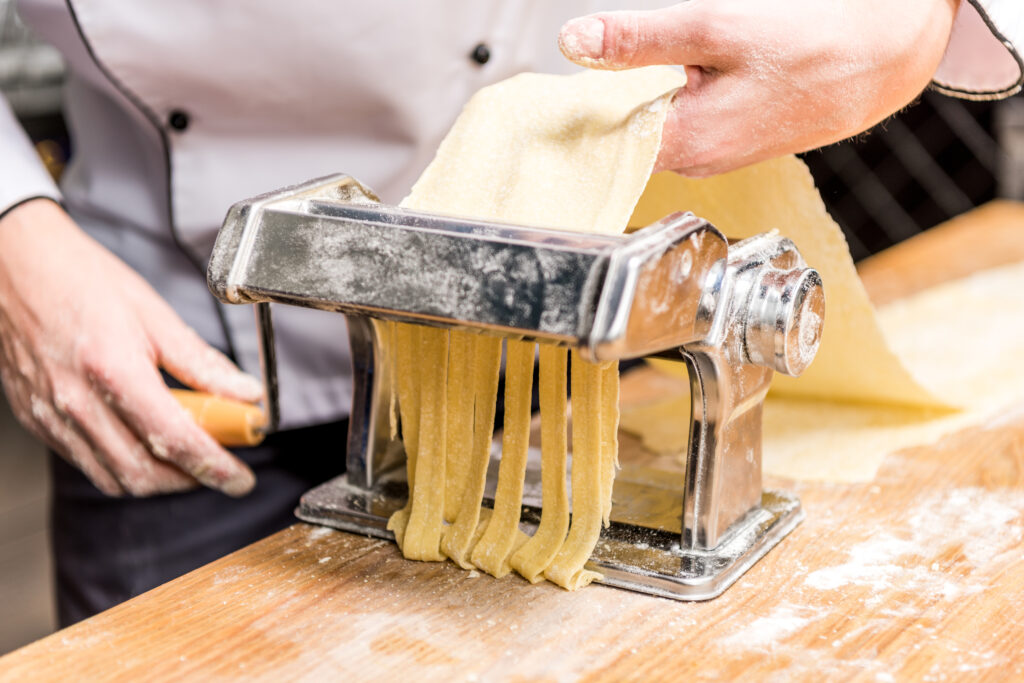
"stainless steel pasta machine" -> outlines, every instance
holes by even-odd
[[[689,371],[691,395],[690,436],[685,468],[675,473],[625,468],[616,481],[611,525],[605,529],[588,565],[610,585],[675,599],[698,600],[718,596],[803,519],[799,500],[788,492],[762,491],[762,405],[774,372],[800,375],[816,354],[823,325],[824,295],[819,273],[807,267],[792,242],[772,232],[731,243],[708,222],[689,213],[676,213],[625,236],[582,234],[419,213],[380,204],[372,192],[347,175],[336,175],[243,201],[231,208],[217,239],[207,275],[210,288],[225,303],[254,304],[259,324],[269,430],[276,428],[278,413],[271,302],[346,313],[353,356],[354,392],[347,448],[347,473],[305,494],[296,513],[301,519],[375,537],[391,538],[385,527],[391,513],[405,503],[406,491],[403,447],[389,438],[389,383],[373,318],[472,330],[575,347],[588,360],[603,361],[658,355],[684,360]],[[521,524],[529,530],[540,521],[539,461],[530,465]]]

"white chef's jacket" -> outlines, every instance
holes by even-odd
[[[242,368],[258,373],[257,337],[250,307],[220,305],[208,293],[203,274],[216,234],[227,208],[238,200],[328,173],[347,172],[377,191],[385,201],[398,202],[424,168],[464,103],[477,89],[522,71],[565,72],[575,68],[558,53],[555,36],[564,20],[598,10],[666,6],[667,1],[448,0],[444,2],[321,0],[175,0],[20,0],[22,18],[64,54],[69,69],[64,109],[75,149],[59,189],[52,183],[5,103],[0,99],[0,213],[33,196],[61,200],[73,218],[87,231],[143,275],[204,338],[222,349],[232,342]],[[346,326],[341,315],[290,307],[275,307],[283,427],[334,420],[348,413],[351,389]],[[1024,0],[964,0],[947,56],[935,77],[936,86],[947,93],[983,98],[1011,95],[1022,87],[1022,63],[1017,46],[1024,45]],[[471,56],[479,43],[487,47],[490,59],[482,64]]]

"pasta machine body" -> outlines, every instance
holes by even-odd
[[[301,519],[375,537],[394,538],[386,528],[388,516],[404,504],[407,493],[402,445],[390,437],[390,383],[375,319],[462,329],[577,348],[588,361],[609,361],[657,355],[686,362],[691,388],[690,433],[685,472],[658,472],[625,466],[615,483],[611,519],[586,566],[601,573],[606,584],[675,599],[701,600],[720,594],[799,523],[803,515],[798,499],[788,492],[761,490],[762,406],[774,371],[798,376],[814,358],[823,326],[824,298],[820,275],[805,264],[792,242],[771,232],[731,244],[712,224],[689,213],[676,213],[625,236],[597,235],[527,227],[417,212],[380,204],[373,193],[348,176],[338,174],[233,205],[218,236],[208,270],[209,287],[222,302],[256,305],[269,430],[275,429],[279,416],[271,302],[346,313],[352,350],[354,391],[347,448],[347,473],[305,494],[296,513]],[[541,510],[539,462],[529,465],[521,524],[528,530],[539,523]],[[493,496],[496,466],[489,470],[488,496]]]

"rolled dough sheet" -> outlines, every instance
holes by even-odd
[[[690,211],[709,220],[729,237],[744,237],[775,229],[794,240],[808,262],[822,273],[826,294],[827,322],[817,359],[799,380],[778,376],[773,390],[792,395],[934,407],[952,407],[949,398],[929,389],[915,379],[886,343],[839,227],[828,214],[805,165],[794,157],[780,158],[708,179],[688,179],[669,172],[650,177],[670,94],[685,83],[685,75],[670,67],[650,67],[620,72],[585,72],[568,77],[525,73],[484,89],[474,96],[440,147],[437,156],[413,188],[406,206],[511,222],[590,232],[619,233],[629,226],[647,225],[675,211]]]
[[[967,409],[954,413],[942,410],[838,402],[771,394],[765,406],[764,470],[768,474],[793,478],[854,482],[871,480],[886,455],[910,446],[931,443],[943,436],[976,423],[999,423],[1000,416],[1024,409],[1024,296],[1024,263],[987,270],[936,287],[881,307],[877,315],[881,331],[911,372],[942,396],[950,397]],[[689,386],[680,378],[673,390],[661,384],[664,400],[623,407],[622,429],[640,436],[648,448],[658,453],[684,453],[687,439],[685,417],[689,412]]]
[[[706,219],[730,238],[744,238],[774,229],[794,241],[807,263],[821,272],[826,296],[826,322],[818,354],[809,369],[799,379],[776,374],[772,389],[775,393],[797,396],[810,396],[839,400],[950,408],[952,399],[923,385],[908,369],[887,343],[854,265],[842,231],[828,213],[805,164],[790,155],[708,179],[688,179],[672,173],[661,173],[652,177],[630,221],[630,226],[646,226],[673,211],[686,210]],[[665,369],[686,375],[682,364],[669,364]]]
[[[684,84],[685,76],[668,67],[653,67],[625,72],[584,72],[570,77],[525,73],[480,90],[470,101],[438,149],[436,157],[416,183],[403,205],[416,209],[451,213],[520,224],[585,232],[617,234],[623,232],[653,168],[667,106],[667,94]]]

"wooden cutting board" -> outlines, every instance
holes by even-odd
[[[307,679],[410,680],[706,680],[765,678],[784,680],[856,679],[865,681],[999,679],[1024,677],[1024,405],[1020,410],[986,426],[953,435],[937,445],[903,451],[887,458],[874,482],[851,485],[768,480],[767,485],[795,490],[802,498],[808,519],[719,599],[703,603],[679,603],[595,585],[573,594],[549,585],[531,586],[514,575],[500,581],[443,563],[410,563],[391,544],[301,523],[95,617],[0,659],[1,680],[242,678],[256,680]],[[990,266],[1024,259],[1024,206],[999,201],[865,262],[862,271],[870,291],[889,301],[947,278]]]

